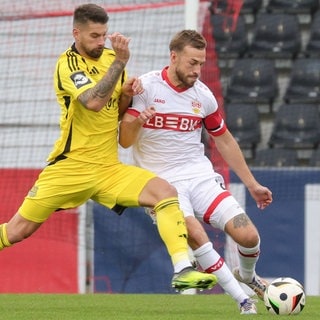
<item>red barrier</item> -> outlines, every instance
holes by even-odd
[[[15,245],[0,252],[0,293],[78,293],[78,274],[77,269],[78,241],[77,237],[78,217],[75,210],[68,210],[53,214],[45,224],[32,236],[21,243]],[[0,169],[0,190],[1,194],[0,213],[0,223],[8,220],[17,210],[25,195],[31,187],[39,172],[37,169]]]

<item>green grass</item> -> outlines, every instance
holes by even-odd
[[[93,320],[97,319],[120,320],[209,320],[223,319],[230,320],[242,319],[245,317],[250,319],[255,318],[260,320],[271,319],[278,316],[269,314],[260,300],[258,304],[258,315],[241,316],[234,301],[229,296],[220,294],[210,295],[201,294],[197,295],[168,295],[146,294],[88,294],[84,295],[44,294],[0,294],[0,320],[49,320],[53,319],[58,320]],[[293,317],[296,319],[306,319],[310,320],[317,319],[320,313],[320,297],[307,297],[305,309],[298,315]],[[281,316],[282,319],[287,317]]]

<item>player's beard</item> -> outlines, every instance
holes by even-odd
[[[186,75],[181,71],[177,68],[176,69],[176,76],[178,80],[181,84],[179,87],[184,87],[188,88],[192,87],[198,78],[199,77],[191,77]]]
[[[87,55],[94,59],[98,59],[102,55],[104,48],[105,47],[98,47],[100,48],[96,48],[91,50],[85,50]]]

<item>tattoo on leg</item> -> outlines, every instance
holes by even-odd
[[[234,228],[246,227],[247,226],[252,223],[249,217],[244,213],[239,215],[238,215],[233,218],[233,224]]]

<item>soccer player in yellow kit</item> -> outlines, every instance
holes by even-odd
[[[108,16],[103,8],[94,4],[84,4],[75,9],[73,23],[74,44],[59,57],[54,75],[55,90],[61,110],[60,124],[61,134],[48,158],[48,163],[25,198],[17,213],[6,223],[0,224],[0,250],[28,237],[40,227],[55,210],[77,207],[91,199],[109,208],[144,206],[154,208],[157,215],[159,233],[171,257],[174,268],[172,286],[178,290],[192,288],[209,289],[218,281],[214,275],[199,272],[193,269],[188,256],[187,233],[183,214],[180,210],[176,190],[165,180],[146,170],[133,166],[123,165],[118,158],[118,120],[130,103],[133,95],[143,92],[140,80],[136,78],[127,78],[125,68],[130,56],[129,45],[130,39],[118,33],[107,35]],[[104,48],[107,37],[110,41],[113,49]]]

